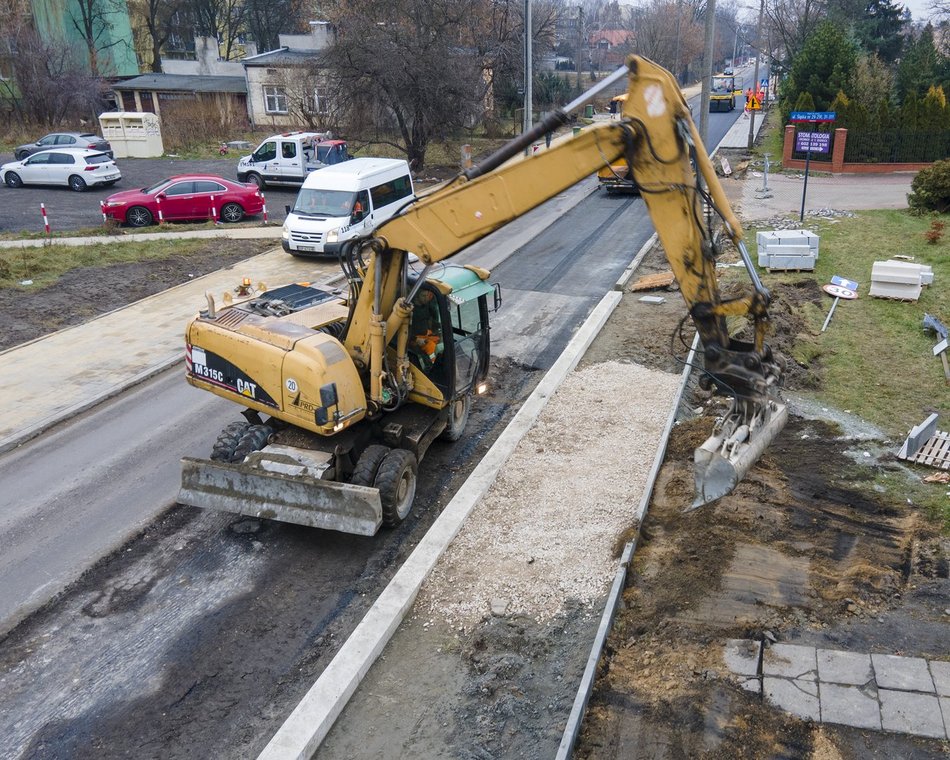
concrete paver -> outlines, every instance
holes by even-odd
[[[939,703],[936,696],[911,692],[882,689],[879,692],[882,726],[884,730],[936,738],[946,738],[947,734],[944,725]]]
[[[942,697],[950,697],[950,662],[932,660],[929,663],[930,670],[936,690],[937,694]]]
[[[773,704],[790,713],[807,720],[819,721],[821,716],[818,689],[818,684],[813,680],[805,680],[770,677],[764,677],[763,682],[763,692],[766,698]]]
[[[805,680],[813,682],[817,680],[817,665],[815,648],[788,644],[775,644],[764,651],[762,670],[764,676],[775,676]]]
[[[927,665],[927,661],[923,658],[876,654],[871,654],[877,684],[880,688],[931,693],[935,692],[934,683]]]
[[[881,730],[880,706],[875,694],[871,694],[858,687],[828,683],[820,683],[820,696],[821,721],[868,729]]]
[[[739,675],[754,676],[758,675],[758,668],[762,645],[760,641],[737,639],[727,640],[724,655],[724,661],[730,671]]]
[[[842,651],[819,649],[817,653],[818,674],[819,680],[825,683],[852,685],[863,685],[874,679],[870,655],[865,653],[855,653]]]

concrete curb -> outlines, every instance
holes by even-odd
[[[422,584],[460,529],[471,511],[495,480],[500,470],[523,437],[530,429],[549,399],[580,360],[622,298],[621,293],[615,290],[605,296],[573,337],[564,351],[444,510],[315,683],[260,754],[257,760],[309,760],[329,731],[336,719],[411,607]]]
[[[53,247],[58,245],[71,246],[85,246],[129,242],[149,242],[167,240],[227,238],[236,239],[280,239],[281,227],[274,225],[258,228],[241,228],[233,230],[198,230],[163,233],[145,233],[129,235],[114,235],[48,238],[12,240],[0,240],[0,248],[17,249]]]

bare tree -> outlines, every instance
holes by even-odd
[[[483,73],[486,65],[473,43],[481,32],[473,26],[481,17],[479,0],[394,0],[385,4],[368,0],[347,0],[338,4],[331,19],[338,31],[337,42],[328,53],[334,100],[347,106],[347,137],[368,138],[390,144],[405,152],[414,172],[423,169],[427,149],[432,141],[444,139],[479,117],[485,106],[481,96],[485,89]]]
[[[235,53],[237,39],[244,27],[246,19],[246,6],[244,0],[184,0],[181,13],[191,19],[195,35],[215,38],[224,46],[223,57],[229,61]]]
[[[121,0],[74,0],[69,15],[70,21],[82,37],[87,50],[89,69],[95,77],[109,72],[102,72],[101,55],[105,50],[130,43],[126,40],[113,36],[113,15],[126,12],[126,7]]]
[[[783,59],[788,63],[799,53],[808,39],[826,15],[827,0],[771,0],[765,3],[765,15],[769,29],[763,31],[763,37],[769,36],[783,52]]]
[[[247,29],[257,44],[260,51],[274,50],[278,47],[279,34],[292,32],[300,26],[304,13],[302,0],[245,0],[245,21]]]
[[[87,115],[93,116],[103,108],[104,103],[101,78],[84,73],[84,67],[77,65],[76,55],[63,40],[44,40],[29,27],[23,26],[15,33],[13,41],[17,54],[13,61],[12,78],[0,80],[0,98],[8,102],[15,118],[22,124],[41,124],[48,127],[54,127],[68,121],[75,123]]]
[[[162,48],[177,30],[175,21],[185,0],[129,0],[129,9],[142,22],[148,42],[149,58],[147,65],[151,71],[159,73],[162,71],[161,56]]]

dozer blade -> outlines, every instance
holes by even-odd
[[[181,486],[177,501],[182,504],[360,535],[373,536],[382,523],[382,511],[379,490],[372,488],[324,480],[305,474],[290,474],[268,471],[249,463],[237,464],[183,457]]]
[[[685,510],[687,512],[714,501],[731,492],[784,427],[788,417],[787,405],[770,399],[767,409],[756,415],[751,423],[743,423],[735,413],[728,415],[725,421],[694,453],[694,463],[696,496],[692,505]]]

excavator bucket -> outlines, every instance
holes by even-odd
[[[747,473],[786,424],[788,416],[787,405],[771,399],[751,416],[732,410],[712,434],[694,453],[695,500],[685,511],[689,511],[714,501],[731,492]]]
[[[382,507],[378,489],[321,479],[317,468],[300,461],[299,449],[289,454],[290,447],[268,446],[263,451],[254,453],[242,463],[228,463],[186,457],[182,459],[181,487],[177,500],[181,504],[366,536],[375,535],[382,522]]]

